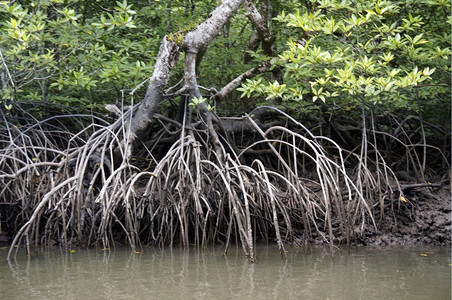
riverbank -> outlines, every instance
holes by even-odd
[[[451,246],[451,221],[452,217],[451,208],[451,194],[450,183],[436,190],[425,188],[414,190],[406,195],[407,202],[398,207],[398,204],[394,204],[393,210],[385,213],[384,217],[379,226],[379,232],[375,233],[370,233],[362,237],[360,241],[362,245],[373,245],[377,246],[394,245],[424,245]],[[371,232],[366,230],[363,232]]]
[[[407,189],[404,194],[404,198],[407,202],[399,201],[395,201],[392,203],[386,203],[384,211],[383,218],[379,215],[379,206],[374,207],[375,219],[378,229],[376,231],[370,222],[366,222],[361,229],[357,224],[354,232],[361,232],[350,242],[354,245],[361,246],[420,246],[424,245],[450,247],[452,234],[452,219],[451,186],[450,181],[443,182],[440,184],[431,184],[435,187],[423,186],[415,187]],[[1,216],[0,237],[0,246],[9,246],[14,238],[15,232],[8,230],[14,227],[9,223],[12,217],[5,218],[6,211],[2,210],[0,216]],[[326,243],[324,238],[314,233],[313,239],[307,243],[320,244]],[[335,239],[336,244],[345,244],[345,237],[336,234]],[[303,238],[295,238],[295,244],[303,244]],[[339,224],[339,220],[333,220],[333,223]],[[402,183],[407,187],[410,183]],[[6,206],[0,206],[0,208],[6,208]],[[55,241],[55,245],[59,244]]]
[[[411,184],[407,182],[401,182],[401,186],[410,187],[404,194],[405,202],[399,200],[395,200],[391,203],[385,202],[384,214],[382,218],[379,210],[380,208],[377,202],[373,207],[377,229],[369,222],[355,226],[356,237],[351,237],[351,244],[354,246],[368,246],[372,247],[387,246],[422,246],[426,245],[444,247],[451,247],[452,233],[452,219],[451,186],[449,181],[438,184],[430,184],[433,186],[418,184]],[[316,245],[321,245],[326,243],[325,238],[314,232],[312,243]],[[346,237],[339,233],[335,234],[334,243],[340,245],[346,244]],[[305,244],[302,235],[295,239],[295,245],[301,245]],[[333,220],[333,227],[339,228],[340,221],[335,218]]]

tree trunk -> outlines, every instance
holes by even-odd
[[[236,12],[244,0],[224,0],[212,13],[209,18],[192,31],[185,33],[183,41],[179,45],[165,37],[162,42],[157,59],[152,77],[149,80],[149,84],[144,99],[135,112],[131,121],[128,136],[126,136],[127,150],[126,157],[130,159],[136,142],[142,140],[147,134],[147,130],[154,114],[164,95],[164,89],[167,84],[170,77],[170,73],[177,62],[180,50],[185,51],[185,69],[184,76],[185,86],[177,93],[188,92],[191,99],[195,97],[198,98],[202,96],[197,86],[196,71],[207,48],[213,39],[220,34],[221,30],[228,21]],[[206,123],[215,148],[220,156],[218,144],[219,140],[218,136],[213,127],[213,119],[215,119],[212,112],[208,111],[206,105],[200,105],[201,115]]]
[[[137,139],[140,140],[147,133],[146,130],[157,108],[163,97],[164,89],[167,84],[170,77],[170,73],[177,61],[179,56],[179,47],[175,42],[168,40],[166,36],[162,42],[155,66],[153,74],[149,80],[149,84],[143,101],[139,106],[130,123],[129,134],[126,138],[127,142],[127,150],[126,157],[129,158],[132,154],[134,144]]]

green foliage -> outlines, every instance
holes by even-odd
[[[3,89],[1,91],[0,99],[19,101],[28,100],[39,100],[83,107],[100,107],[105,103],[110,103],[120,98],[121,90],[133,88],[152,74],[153,66],[162,38],[166,35],[177,43],[181,42],[185,31],[191,30],[204,20],[219,2],[215,0],[201,1],[192,1],[178,0],[174,1],[102,0],[90,1],[68,0],[42,0],[38,1],[0,1],[0,49],[3,55],[0,62],[0,71]],[[204,58],[200,71],[200,80],[204,86],[219,87],[247,67],[240,64],[244,40],[233,47],[231,40],[238,40],[247,22],[245,17],[239,16],[231,24],[229,33],[218,38]],[[183,64],[178,64],[174,71],[175,77],[183,74]],[[11,81],[7,75],[8,71],[11,75]]]
[[[283,100],[283,105],[295,106],[302,99],[351,105],[365,101],[370,104],[385,107],[413,109],[417,108],[417,100],[447,99],[450,92],[450,15],[450,1],[441,0],[423,1],[398,1],[376,0],[371,1],[331,0],[310,0],[308,5],[300,6],[292,13],[281,12],[274,20],[282,25],[279,32],[290,37],[274,64],[283,72],[283,81],[265,81],[261,78],[245,82],[239,90],[245,98],[263,96],[266,100],[277,97]]]
[[[183,42],[183,38],[184,38],[183,34],[179,33],[169,33],[167,37],[168,40],[174,42],[178,45],[179,45]]]
[[[214,108],[208,100],[208,99],[201,96],[202,97],[196,98],[197,97],[192,98],[191,103],[190,101],[189,106],[196,108],[201,105],[205,105],[208,111],[212,111]]]
[[[262,80],[260,77],[259,79],[255,79],[251,80],[252,79],[246,79],[246,83],[242,84],[242,87],[236,89],[239,91],[243,92],[241,96],[242,97],[247,96],[245,97],[250,98],[253,93],[263,93],[264,84],[263,86],[262,84]]]
[[[93,1],[63,1],[47,0],[23,6],[17,2],[3,1],[0,4],[1,29],[0,34],[0,47],[3,51],[4,63],[11,75],[13,84],[3,82],[9,87],[2,91],[2,98],[19,101],[27,99],[60,102],[71,105],[92,106],[93,102],[99,104],[112,101],[120,89],[132,87],[147,77],[152,69],[152,57],[159,42],[149,38],[153,33],[135,18],[136,12],[127,1],[108,1],[112,8],[107,10]],[[140,25],[140,34],[134,34],[133,30],[137,30]]]
[[[274,71],[270,78],[263,75],[246,81],[238,90],[244,98],[260,99],[261,103],[276,99],[291,107],[299,106],[304,101],[334,102],[351,106],[363,100],[383,107],[417,109],[419,99],[425,110],[433,112],[439,104],[444,105],[450,91],[450,0],[395,1],[377,0],[305,0],[300,1],[276,1],[272,3],[272,11],[281,13],[271,22],[271,30],[276,39],[274,47],[278,56],[274,61]],[[40,100],[84,107],[99,107],[104,103],[110,103],[119,98],[123,89],[131,89],[150,76],[161,39],[165,36],[179,43],[185,31],[191,30],[206,18],[219,1],[214,0],[202,1],[170,0],[150,1],[128,0],[101,0],[91,1],[69,0],[43,0],[39,1],[0,1],[0,49],[2,53],[0,68],[2,88],[0,98],[7,101]],[[209,47],[199,67],[198,84],[218,89],[252,66],[243,63],[243,56],[254,29],[242,11],[234,17]],[[248,53],[256,63],[270,59],[258,51]],[[178,63],[173,72],[176,83],[183,75],[183,63]],[[228,109],[241,104],[233,97],[222,102]]]

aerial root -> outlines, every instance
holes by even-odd
[[[0,179],[3,199],[13,201],[22,208],[17,213],[18,229],[13,241],[13,247],[24,242],[29,253],[32,245],[97,246],[104,248],[114,247],[116,243],[125,243],[134,249],[145,244],[204,248],[208,245],[222,243],[226,252],[232,243],[239,242],[251,261],[256,260],[255,245],[257,241],[276,241],[282,257],[286,257],[285,244],[290,243],[307,243],[319,236],[333,248],[336,237],[343,236],[349,244],[351,236],[369,224],[376,228],[373,209],[376,203],[384,205],[393,193],[403,193],[403,189],[380,153],[375,160],[369,159],[353,172],[345,168],[349,161],[362,159],[356,152],[345,152],[330,138],[315,135],[304,126],[283,112],[268,107],[260,109],[272,109],[291,122],[290,128],[276,125],[264,129],[249,116],[245,116],[257,136],[240,148],[231,146],[226,138],[217,148],[210,145],[208,131],[185,129],[173,131],[180,136],[166,148],[164,156],[156,156],[152,149],[145,147],[140,162],[133,157],[117,160],[117,153],[125,153],[124,128],[119,121],[111,125],[93,125],[71,135],[69,130],[59,128],[57,142],[54,134],[42,134],[42,130],[35,131],[30,128],[11,128],[2,134],[2,139],[10,145],[2,149]]]

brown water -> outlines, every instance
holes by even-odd
[[[224,257],[222,248],[211,248],[205,251],[192,250],[188,252],[178,249],[160,249],[146,248],[139,254],[126,249],[117,249],[113,251],[87,250],[64,251],[60,250],[44,251],[29,260],[20,251],[15,261],[6,262],[6,248],[0,249],[0,299],[436,299],[451,299],[451,256],[449,248],[390,248],[378,249],[366,248],[354,249],[349,253],[345,251],[336,251],[333,259],[327,249],[317,248],[309,252],[302,249],[288,248],[288,261],[283,262],[275,246],[259,246],[256,251],[258,263],[250,264],[239,249],[233,249]]]

